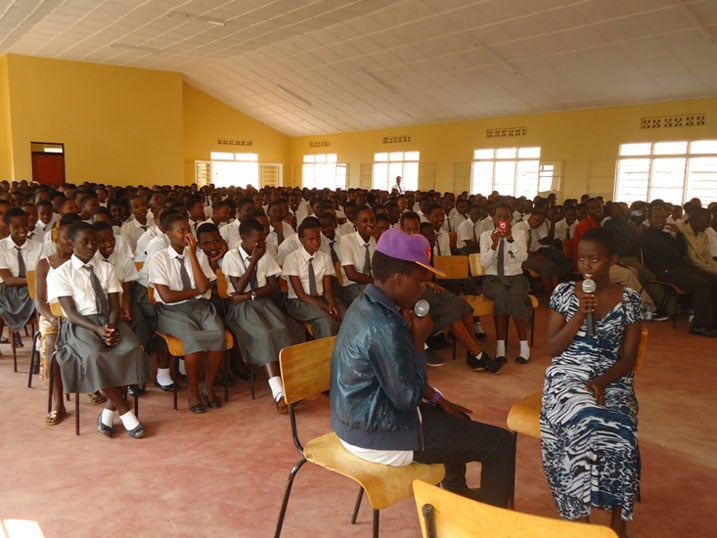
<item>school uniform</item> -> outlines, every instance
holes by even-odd
[[[146,224],[141,224],[137,219],[133,218],[122,224],[121,229],[121,235],[130,247],[133,253],[136,253],[137,247],[137,243],[141,235],[153,226],[148,215]]]
[[[444,230],[439,230],[435,236],[435,244],[433,248],[433,256],[451,256],[450,242],[450,238],[448,232],[442,231]]]
[[[210,351],[223,351],[227,348],[223,324],[210,300],[211,288],[193,298],[173,303],[165,303],[159,293],[155,293],[158,330],[182,340],[185,354]],[[196,285],[192,265],[189,259],[187,248],[180,254],[171,246],[154,254],[149,261],[149,282],[153,287],[159,284],[167,286],[170,290],[179,291],[186,289],[194,289]],[[205,256],[200,261],[201,269],[211,282],[217,279]],[[181,268],[183,264],[189,282],[183,284]]]
[[[339,257],[341,261],[342,267],[353,265],[356,271],[368,275],[372,275],[372,260],[376,245],[375,237],[370,237],[366,243],[357,231],[341,237],[339,244]],[[342,298],[345,305],[350,305],[353,300],[361,294],[366,285],[357,283],[347,277],[343,278]]]
[[[40,220],[38,220],[33,229],[35,233],[35,240],[39,242],[43,242],[45,235],[51,232],[54,226],[56,221],[55,215],[54,213],[47,225]]]
[[[220,236],[224,239],[227,244],[229,250],[237,248],[241,242],[241,237],[239,232],[240,222],[238,219],[236,219],[224,226],[219,229]]]
[[[153,367],[152,362],[142,349],[139,339],[124,322],[118,321],[116,328],[119,334],[119,344],[110,347],[94,332],[65,320],[60,325],[56,346],[56,359],[61,371],[64,389],[68,392],[92,393],[103,388],[145,383],[150,378]],[[73,255],[70,259],[48,275],[47,290],[49,304],[63,297],[72,297],[78,313],[91,323],[105,326],[109,312],[107,294],[121,292],[121,285],[111,264],[94,258],[86,264]],[[100,289],[98,295],[92,282],[93,274]]]
[[[17,246],[10,236],[0,240],[0,268],[8,270],[14,278],[26,276],[27,271],[34,271],[41,256],[42,244],[27,238],[22,245]],[[0,316],[13,331],[18,331],[29,322],[34,311],[34,303],[30,297],[27,285],[21,286],[9,286],[0,282]]]
[[[285,260],[288,255],[292,252],[302,247],[298,234],[294,234],[286,238],[278,247],[276,260],[277,259],[279,265],[283,266]]]
[[[568,225],[566,219],[561,220],[556,222],[554,232],[554,239],[558,240],[571,239],[573,236],[578,223],[577,218],[572,224]]]
[[[451,232],[456,232],[463,221],[470,219],[466,214],[459,213],[455,208],[452,208],[446,218],[442,229]]]
[[[325,302],[323,295],[324,291],[323,280],[325,275],[335,276],[335,270],[330,257],[319,250],[311,256],[302,246],[288,255],[284,263],[282,274],[289,281],[288,290],[287,311],[290,316],[298,321],[311,323],[314,337],[319,338],[335,335],[338,331],[338,322],[330,315],[315,304],[309,304],[300,300],[289,278],[291,276],[298,276],[304,292]],[[343,305],[335,298],[335,306],[342,311]],[[311,282],[309,265],[310,261],[314,276],[313,283]]]
[[[330,257],[335,268],[337,278],[332,280],[332,289],[334,297],[338,299],[342,296],[341,287],[339,283],[339,279],[343,282],[346,277],[343,267],[340,262],[339,247],[340,237],[341,237],[337,228],[335,232],[334,239],[328,239],[322,232],[320,236],[321,240],[320,250]]]
[[[337,228],[337,233],[342,236],[346,235],[350,235],[351,233],[355,233],[356,231],[355,225],[349,220],[348,220],[342,224],[339,224]]]
[[[273,224],[270,224],[269,233],[266,238],[267,245],[272,245],[278,254],[278,247],[280,246],[278,240],[278,234]],[[288,239],[291,236],[296,234],[292,227],[287,223],[282,221],[282,229],[283,233],[284,241]]]
[[[227,311],[225,321],[234,335],[244,360],[249,363],[261,366],[277,361],[281,348],[305,341],[305,332],[303,327],[285,315],[268,296],[245,301],[240,304],[229,304]],[[242,278],[251,262],[251,256],[240,247],[228,251],[223,259],[222,270],[227,277],[228,291],[231,295],[236,291],[230,277]],[[265,252],[255,266],[255,275],[241,292],[250,292],[266,286],[269,277],[281,275],[281,269],[271,254]]]
[[[149,262],[156,253],[169,247],[169,239],[165,234],[161,234],[150,241],[146,248],[144,264],[138,272],[138,277],[134,282],[132,289],[132,302],[141,314],[146,330],[147,338],[144,342],[147,352],[152,353],[166,347],[166,343],[160,337],[156,336],[157,324],[156,307],[149,300],[147,289],[149,285],[149,272],[150,264]]]
[[[483,294],[494,302],[494,315],[506,315],[528,321],[532,312],[532,305],[529,297],[530,285],[523,273],[522,265],[528,256],[527,246],[528,242],[524,232],[512,228],[513,242],[508,242],[506,238],[501,238],[495,251],[491,249],[492,244],[491,231],[484,231],[480,238],[481,248],[481,263],[485,268],[485,275],[483,281]]]
[[[152,226],[147,229],[139,238],[136,245],[134,256],[137,261],[144,261],[146,258],[146,254],[147,246],[151,240],[160,235],[164,235],[162,231],[156,226]]]
[[[457,230],[457,242],[456,246],[458,250],[467,248],[466,240],[474,241],[477,245],[479,242],[482,228],[480,220],[475,222],[474,223],[469,217],[460,224]]]

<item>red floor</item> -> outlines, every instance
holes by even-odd
[[[157,536],[272,537],[288,471],[298,457],[291,441],[288,418],[275,413],[265,381],[259,381],[256,401],[251,401],[248,384],[242,381],[232,389],[229,404],[198,416],[187,411],[186,391],[180,392],[180,411],[172,411],[171,396],[153,388],[141,400],[140,414],[149,436],[137,441],[121,434],[110,440],[96,433],[95,423],[99,408],[90,406],[85,395],[81,400],[81,437],[74,436],[72,413],[60,426],[48,427],[43,424],[47,390],[38,379],[29,391],[26,386],[30,341],[25,337],[26,347],[19,352],[20,373],[13,373],[9,345],[1,345],[0,386],[3,396],[0,481],[0,537],[87,537],[120,535]],[[674,331],[669,323],[651,323],[646,361],[636,381],[640,403],[640,439],[643,462],[643,502],[636,507],[636,518],[630,529],[630,537],[714,537],[717,478],[715,398],[714,382],[717,372],[716,341],[688,335],[685,318]],[[475,409],[474,418],[503,426],[510,403],[539,388],[548,359],[544,353],[545,306],[539,312],[532,363],[523,367],[510,363],[500,376],[469,372],[462,360],[449,361],[445,367],[430,369],[431,382],[451,399]],[[364,506],[357,526],[348,522],[357,490],[352,482],[306,464],[297,477],[284,528],[285,537],[370,536],[371,508]],[[542,472],[538,440],[519,438],[516,509],[552,517],[557,516]],[[420,537],[414,503],[407,501],[381,512],[381,535],[388,537]],[[328,406],[325,396],[300,408],[302,431],[308,437],[328,430]],[[469,467],[469,478],[475,483],[480,468]],[[510,360],[515,357],[515,337],[511,333]],[[495,343],[490,337],[485,349],[492,354]],[[606,522],[604,513],[594,519]]]

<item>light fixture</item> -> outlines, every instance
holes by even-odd
[[[116,48],[120,49],[133,50],[150,53],[151,54],[158,54],[161,52],[159,49],[148,47],[117,42],[110,45],[111,48]]]
[[[276,88],[288,95],[302,102],[308,106],[308,107],[312,107],[313,105],[309,100],[301,96],[289,89],[280,84],[276,84]]]
[[[692,24],[703,36],[709,44],[715,43],[715,36],[710,31],[697,17],[681,0],[673,0],[674,4]]]
[[[520,74],[517,68],[510,63],[489,47],[481,43],[476,41],[474,44],[475,47],[481,49],[494,59],[498,63],[505,67],[511,74],[516,75]]]
[[[186,12],[180,11],[170,11],[167,16],[170,18],[179,18],[187,20],[194,20],[206,23],[211,25],[218,26],[225,26],[226,21],[218,18],[206,16],[194,15]]]
[[[397,92],[396,88],[391,85],[387,83],[382,79],[376,75],[372,73],[367,71],[362,67],[358,67],[357,72],[361,73],[379,84],[388,90],[392,94],[396,94]]]

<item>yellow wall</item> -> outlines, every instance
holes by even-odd
[[[7,64],[7,57],[3,54],[0,58],[0,179],[13,179],[12,154],[11,123],[9,94]]]
[[[194,182],[194,161],[199,160],[210,160],[210,152],[258,153],[259,162],[287,164],[289,137],[246,115],[203,92],[185,83],[184,88],[184,175],[186,183],[190,184]],[[243,141],[251,140],[252,146],[244,146],[233,144],[220,144],[218,140]],[[286,166],[284,166],[284,176],[286,179]]]
[[[711,98],[634,106],[606,108],[523,116],[499,117],[479,120],[307,137],[291,138],[290,161],[294,167],[294,184],[301,184],[301,163],[304,154],[337,153],[338,162],[349,162],[349,186],[360,186],[360,165],[369,166],[375,152],[420,150],[422,163],[428,163],[425,168],[435,167],[435,175],[424,170],[419,188],[458,192],[470,189],[466,173],[475,148],[541,146],[541,161],[557,161],[563,164],[562,197],[574,197],[586,192],[612,197],[615,167],[619,144],[628,142],[717,138],[717,98]],[[640,118],[646,117],[685,114],[690,113],[707,113],[707,125],[698,127],[640,129]],[[486,129],[504,127],[527,127],[526,136],[487,139]],[[383,144],[383,138],[389,136],[411,136],[410,143]],[[310,148],[310,142],[329,142],[329,147]]]
[[[30,141],[65,143],[66,179],[71,182],[87,180],[121,185],[142,183],[147,184],[159,183],[170,184],[183,182],[183,130],[182,75],[177,73],[10,55],[7,59],[12,127],[14,179],[31,178]]]

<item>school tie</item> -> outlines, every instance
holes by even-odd
[[[364,243],[365,253],[365,257],[363,270],[363,274],[368,275],[366,276],[371,276],[372,271],[371,262],[371,258],[369,250],[369,243]]]
[[[505,276],[504,262],[505,263],[504,257],[505,252],[505,237],[500,237],[499,244],[497,254],[497,272],[498,276]]]
[[[18,271],[18,277],[21,278],[26,277],[26,266],[22,255],[22,251],[20,247],[14,246],[17,251]]]
[[[566,239],[571,239],[570,236],[570,226],[568,225],[566,225]]]
[[[257,266],[255,266],[253,270],[250,282],[250,288],[252,292],[258,288],[257,270]],[[251,265],[252,258],[253,257],[249,256],[245,259],[247,259],[247,267],[250,263]]]
[[[146,232],[148,228],[147,227],[146,225],[140,225],[139,228],[144,232]]]
[[[473,239],[474,243],[478,243],[478,240],[476,232],[476,226],[478,223],[479,222],[475,222],[472,227],[473,237]]]
[[[317,297],[319,295],[317,290],[316,277],[313,265],[313,257],[308,259],[308,267],[309,289],[309,295],[313,297]]]
[[[334,264],[339,261],[339,258],[334,248],[335,242],[337,241],[333,240],[332,239],[329,243],[330,247],[332,261]]]
[[[91,265],[84,265],[83,268],[88,271],[92,288],[95,296],[95,302],[98,318],[101,325],[106,325],[108,321],[109,309],[108,301],[100,282],[94,271],[94,267]]]
[[[193,289],[190,277],[185,267],[185,258],[181,256],[177,256],[177,260],[179,261],[180,267],[180,275],[182,283],[182,290],[187,291]]]

